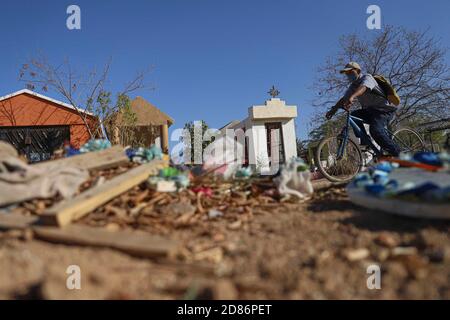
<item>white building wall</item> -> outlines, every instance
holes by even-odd
[[[296,135],[295,128],[295,119],[297,115],[297,106],[287,106],[283,100],[277,99],[267,100],[265,106],[254,106],[249,108],[249,116],[244,120],[229,127],[229,130],[241,128],[246,130],[246,135],[248,138],[248,160],[251,165],[256,165],[261,171],[261,173],[276,173],[278,166],[271,168],[269,167],[270,160],[268,156],[267,143],[267,135],[265,123],[277,122],[281,123],[285,155],[286,162],[293,157],[297,157]]]
[[[251,164],[255,164],[258,167],[263,171],[267,171],[269,168],[269,162],[267,146],[267,140],[265,124],[264,122],[253,122],[253,125],[251,126],[252,132],[251,134],[253,143],[253,159],[249,158]]]
[[[283,122],[282,126],[284,145],[285,153],[285,157],[286,161],[288,161],[293,157],[297,157],[296,135],[295,128],[295,123],[294,119],[289,119],[291,120],[285,121]]]

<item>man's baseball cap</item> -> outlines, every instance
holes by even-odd
[[[356,69],[360,71],[361,71],[361,68],[359,64],[355,62],[350,62],[345,66],[346,67],[339,72],[342,73],[355,69]]]

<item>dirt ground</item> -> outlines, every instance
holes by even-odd
[[[204,215],[194,223],[182,223],[179,216],[175,227],[168,224],[167,214],[160,212],[146,228],[150,232],[179,240],[182,246],[177,256],[160,261],[135,258],[113,250],[57,245],[34,240],[27,231],[11,231],[0,233],[0,299],[246,299],[450,299],[450,222],[413,220],[355,207],[349,202],[343,188],[333,188],[316,193],[313,199],[302,203],[271,203],[255,205],[250,215],[242,213],[240,219],[224,216],[211,219]],[[78,265],[81,269],[81,290],[68,290],[66,286],[68,265]],[[367,289],[367,266],[377,264],[381,269],[381,289]]]

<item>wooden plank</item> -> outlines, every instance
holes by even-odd
[[[35,238],[54,243],[85,246],[110,248],[121,251],[134,256],[148,258],[167,257],[176,252],[178,245],[175,241],[137,231],[108,231],[104,229],[78,225],[72,225],[62,228],[43,226],[37,226],[33,228]]]
[[[78,195],[71,199],[61,202],[50,208],[41,215],[40,222],[47,225],[55,225],[64,226],[84,216],[95,209],[146,180],[150,175],[155,174],[162,168],[167,165],[167,161],[161,160],[155,160],[139,166],[111,179],[99,186],[90,189]]]
[[[81,169],[90,170],[99,170],[106,169],[118,166],[130,162],[122,146],[113,146],[113,147],[103,150],[95,152],[91,152],[66,158],[59,159],[51,161],[41,162],[33,165],[33,167],[45,170],[50,168],[63,166],[68,167],[76,167]]]
[[[333,187],[343,187],[347,185],[347,183],[334,182],[330,182],[330,181],[324,178],[322,179],[313,180],[311,181],[314,191],[318,191],[327,189]]]
[[[36,216],[27,216],[20,214],[10,214],[0,213],[0,230],[19,229],[25,229],[31,226],[38,221],[38,217]]]

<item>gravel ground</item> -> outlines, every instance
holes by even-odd
[[[33,239],[29,232],[11,231],[0,233],[0,299],[30,298],[47,299],[211,299],[450,299],[450,222],[406,219],[355,207],[349,201],[343,188],[333,188],[316,193],[313,199],[301,203],[265,201],[252,202],[227,208],[224,216],[210,219],[207,213],[208,202],[204,202],[205,212],[187,212],[186,206],[161,200],[161,205],[140,213],[143,224],[136,224],[136,220],[122,222],[104,208],[93,213],[78,223],[105,226],[109,228],[136,228],[179,240],[183,245],[177,256],[159,262],[135,258],[107,249],[98,249],[49,244]],[[81,290],[67,290],[66,285],[68,265],[78,265],[81,269]],[[367,267],[374,264],[381,268],[381,289],[367,289]],[[124,197],[133,198],[138,194],[138,190],[133,190]]]

